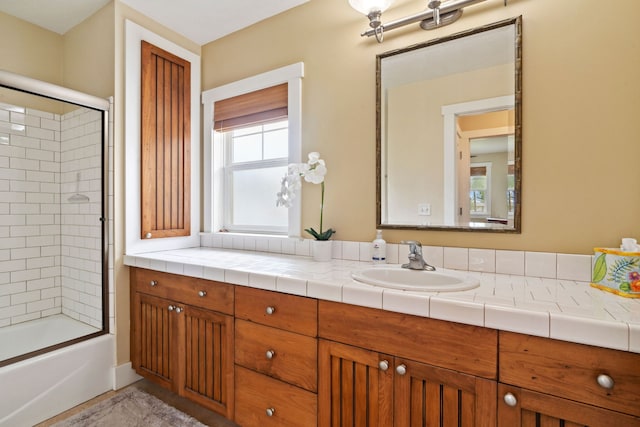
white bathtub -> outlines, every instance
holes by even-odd
[[[107,334],[9,365],[0,368],[0,427],[28,427],[47,419],[114,388],[114,335]],[[59,327],[44,330],[39,324],[30,325],[26,323],[18,328],[11,327],[2,331],[0,342],[1,353],[16,345],[49,339],[55,333],[61,332]],[[11,330],[17,335],[12,337]]]

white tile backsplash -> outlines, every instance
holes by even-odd
[[[495,271],[495,250],[483,249],[469,249],[468,255],[469,263],[469,271],[485,272],[494,273]]]
[[[592,256],[586,255],[564,254],[557,254],[557,278],[560,279],[589,282],[591,280],[592,264]]]
[[[525,269],[525,261],[524,252],[520,251],[496,250],[496,273],[502,274],[519,275],[524,275]]]
[[[444,262],[443,266],[444,268],[460,270],[469,270],[469,249],[465,248],[449,247],[444,247]]]

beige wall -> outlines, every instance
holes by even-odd
[[[22,20],[0,12],[0,69],[56,84],[63,84],[63,63],[62,59],[63,45],[63,38],[58,34],[26,22]]]
[[[63,85],[98,97],[107,98],[114,95],[114,4],[110,3],[63,35]]]
[[[383,45],[358,36],[367,26],[366,19],[350,8],[346,0],[316,0],[204,46],[203,51],[203,90],[298,61],[305,62],[305,77],[303,81],[303,153],[317,149],[325,159],[329,168],[326,187],[325,225],[338,229],[335,239],[367,241],[375,236],[375,54],[519,15],[523,15],[523,90],[523,200],[522,233],[518,235],[425,231],[384,231],[385,238],[393,243],[408,238],[420,239],[423,244],[590,254],[594,246],[615,246],[621,236],[640,237],[640,198],[636,187],[640,177],[637,119],[640,109],[640,28],[637,24],[640,8],[638,0],[618,0],[615,8],[623,13],[604,13],[596,0],[510,0],[505,8],[501,0],[492,0],[466,9],[463,18],[453,25],[429,32],[412,27],[387,33]],[[318,221],[317,203],[319,196],[315,185],[304,187],[303,227],[316,226]],[[393,20],[420,8],[419,3],[404,1],[386,11],[384,19]]]

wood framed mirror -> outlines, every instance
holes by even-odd
[[[521,228],[522,68],[521,16],[404,48],[380,54],[376,60],[377,118],[377,227],[382,228],[450,230],[519,233]]]

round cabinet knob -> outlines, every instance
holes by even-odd
[[[276,310],[275,307],[271,306],[267,306],[269,307],[266,307],[265,311],[267,315],[271,315],[275,313]]]
[[[406,365],[402,364],[401,364],[397,366],[396,369],[397,374],[401,375],[405,375],[407,372]]]
[[[179,307],[176,307],[175,310],[175,312],[179,314],[180,313],[184,310],[183,309]]]
[[[610,376],[605,374],[602,374],[597,376],[597,384],[606,389],[612,389],[614,386],[614,381]]]
[[[151,280],[149,284],[152,288],[153,287],[157,286],[158,282],[155,280]]]
[[[517,404],[517,400],[515,396],[511,393],[506,393],[504,396],[504,401],[507,405],[511,407],[515,407]]]
[[[153,235],[149,232],[148,232],[145,234],[145,238],[150,239],[152,236]]]
[[[275,408],[267,408],[266,411],[266,415],[270,417],[274,416],[275,412]]]
[[[389,367],[389,365],[388,361],[384,360],[383,360],[379,362],[379,369],[383,371],[387,371]]]
[[[272,357],[275,357],[275,351],[273,350],[269,350],[267,351],[266,352],[266,358],[270,360],[274,358]]]
[[[173,311],[176,307],[172,305],[169,305],[168,307],[168,311]]]
[[[205,297],[207,294],[207,292],[203,290],[201,290],[198,292],[198,296],[201,297]]]

